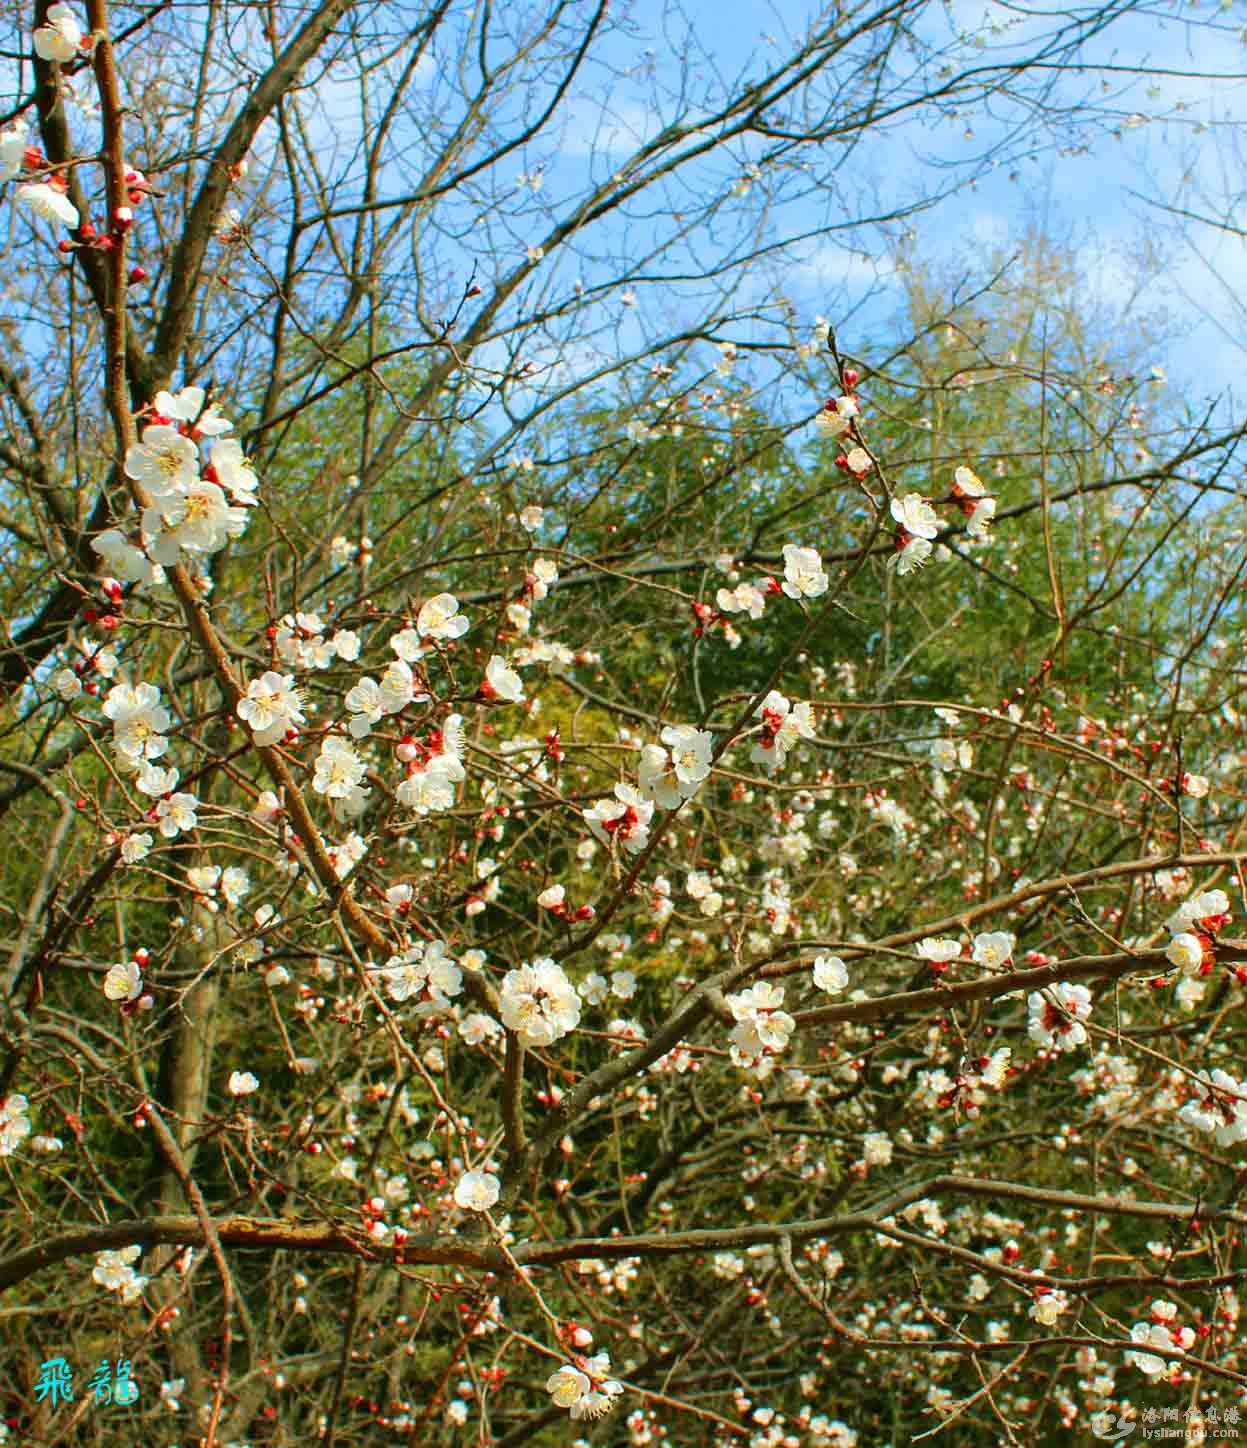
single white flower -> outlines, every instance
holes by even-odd
[[[918,956],[935,966],[945,965],[961,955],[961,947],[958,941],[946,938],[934,938],[928,937],[918,942],[915,948]]]
[[[813,980],[816,987],[827,993],[840,993],[847,987],[849,979],[847,967],[839,956],[820,956],[814,959],[812,969]]]
[[[133,960],[113,965],[106,974],[103,987],[105,996],[110,1000],[120,1002],[136,1001],[142,993],[142,978],[139,966]]]
[[[785,581],[782,587],[785,594],[794,599],[820,596],[827,591],[828,578],[822,567],[821,557],[816,549],[789,545],[785,545],[782,551],[785,563]]]
[[[933,544],[926,538],[915,536],[909,536],[903,547],[893,552],[888,561],[888,567],[902,577],[923,567],[930,559],[933,553]]]
[[[288,731],[304,724],[303,701],[294,683],[294,675],[283,675],[271,670],[249,682],[245,697],[238,702],[237,716],[252,729],[256,745],[263,747],[270,746],[284,739]]]
[[[1204,959],[1204,944],[1200,937],[1190,932],[1182,932],[1171,939],[1165,953],[1167,959],[1174,965],[1192,976],[1199,971]]]
[[[498,1178],[491,1173],[478,1171],[465,1171],[459,1179],[454,1190],[454,1200],[459,1207],[474,1212],[485,1212],[496,1204],[500,1195],[500,1183]]]
[[[117,753],[129,761],[153,760],[165,754],[169,741],[164,737],[171,724],[170,716],[161,703],[161,692],[158,687],[144,683],[133,686],[124,683],[112,686],[102,705],[102,711],[113,723],[113,746]]]
[[[315,791],[331,799],[346,799],[361,783],[366,773],[366,764],[347,741],[336,735],[328,735],[323,739],[320,752],[316,760],[312,786]]]
[[[990,969],[1005,965],[1011,960],[1017,937],[1008,932],[990,932],[977,935],[973,941],[973,961]]]
[[[77,57],[83,34],[80,24],[68,6],[61,2],[48,7],[44,24],[34,30],[33,41],[35,52],[42,60],[58,63],[65,63]]]
[[[257,501],[255,494],[258,486],[258,478],[244,454],[240,443],[234,438],[223,438],[213,443],[210,454],[209,464],[217,484],[229,493],[234,502],[245,507],[255,506]]]
[[[939,531],[939,518],[931,504],[918,492],[910,492],[902,497],[892,499],[889,509],[893,518],[908,535],[933,541]]]
[[[153,843],[151,834],[146,832],[129,834],[121,843],[121,857],[124,863],[129,864],[137,863],[147,856]]]
[[[523,684],[519,674],[509,667],[503,658],[494,654],[488,662],[484,680],[479,691],[484,699],[515,703],[524,702]]]
[[[9,181],[19,174],[24,164],[27,143],[28,129],[26,122],[20,118],[0,133],[0,184]]]
[[[450,593],[441,593],[427,600],[420,609],[416,621],[416,629],[422,638],[437,641],[449,641],[462,637],[470,627],[469,620],[460,613],[458,600]]]
[[[129,446],[124,462],[124,470],[127,476],[141,483],[155,499],[174,496],[199,479],[199,453],[195,444],[175,429],[164,424],[145,427],[140,443]]]

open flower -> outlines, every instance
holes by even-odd
[[[572,1419],[593,1419],[611,1410],[614,1405],[614,1399],[624,1391],[621,1383],[608,1377],[610,1366],[608,1353],[601,1353],[587,1359],[577,1358],[574,1363],[564,1365],[548,1378],[546,1387],[556,1405],[569,1408]]]
[[[644,849],[649,839],[649,828],[654,809],[653,802],[643,799],[640,793],[627,784],[620,783],[615,786],[615,798],[599,800],[584,812],[584,820],[594,834],[602,843],[609,844],[613,837],[628,852],[635,854]]]
[[[847,968],[842,958],[835,956],[820,956],[813,961],[812,974],[814,984],[821,990],[828,993],[840,993],[847,987],[849,978]]]
[[[1028,1035],[1033,1042],[1044,1048],[1071,1051],[1087,1042],[1087,1032],[1083,1022],[1091,1013],[1091,996],[1087,987],[1063,982],[1042,992],[1032,992],[1028,998]]]
[[[500,1183],[498,1178],[491,1173],[478,1171],[465,1171],[457,1183],[454,1192],[454,1199],[457,1205],[466,1210],[477,1212],[485,1212],[495,1205],[500,1195]]]
[[[33,182],[16,187],[15,196],[18,201],[28,206],[38,215],[54,223],[61,223],[72,229],[77,228],[80,220],[79,213],[62,188],[49,182]]]
[[[141,683],[135,686],[120,684],[113,686],[102,706],[102,711],[113,723],[113,746],[117,753],[130,761],[153,760],[164,754],[169,746],[165,734],[172,721],[160,701],[162,691],[154,685]]]
[[[580,998],[564,972],[553,960],[543,957],[507,973],[502,982],[499,994],[501,1019],[504,1025],[515,1033],[524,1044],[540,1047],[549,1045],[575,1029],[580,1020]]]
[[[783,551],[785,565],[785,581],[782,586],[783,592],[791,598],[816,597],[826,592],[829,580],[823,569],[821,557],[816,549],[785,544]]]
[[[48,7],[45,22],[34,31],[33,42],[36,54],[47,62],[64,63],[74,59],[78,53],[83,36],[80,24],[67,5],[60,3]]]
[[[127,476],[141,483],[155,500],[176,494],[199,479],[199,453],[195,443],[173,428],[165,425],[153,425],[144,429],[140,443],[131,445],[127,450],[124,462],[124,470]]]
[[[19,174],[24,164],[28,130],[26,123],[19,119],[11,126],[0,132],[0,184],[9,181]]]
[[[501,656],[493,655],[487,664],[485,678],[480,689],[481,697],[487,700],[495,700],[503,702],[522,703],[524,700],[523,683],[518,673],[509,667]]]
[[[105,996],[110,1000],[124,1003],[137,1000],[142,992],[142,979],[140,967],[133,960],[113,965],[106,974],[103,987]]]
[[[256,745],[262,747],[270,746],[284,739],[288,731],[304,723],[303,704],[292,675],[283,675],[271,670],[249,682],[246,695],[237,706],[237,716],[252,729]]]
[[[469,620],[459,612],[459,604],[456,598],[448,593],[441,593],[427,600],[420,609],[416,621],[416,629],[423,639],[438,641],[449,641],[463,636],[470,627]]]
[[[913,537],[932,540],[937,536],[939,529],[939,519],[930,502],[917,492],[911,492],[899,498],[894,498],[889,507],[893,518],[905,532]]]

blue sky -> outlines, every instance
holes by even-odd
[[[1092,298],[1112,313],[1140,306],[1165,318],[1172,338],[1156,358],[1193,403],[1233,386],[1240,368],[1247,324],[1234,299],[1247,289],[1247,251],[1241,238],[1177,221],[1152,203],[1175,203],[1210,214],[1245,186],[1235,165],[1234,136],[1247,117],[1247,5],[1136,6],[1087,48],[1088,70],[1056,78],[1049,102],[1053,111],[1095,104],[1095,124],[1055,123],[1034,157],[1000,167],[907,223],[917,257],[929,261],[984,260],[993,247],[1008,247],[1036,223],[1076,245]],[[863,192],[874,187],[884,203],[925,192],[1000,145],[1027,148],[1017,109],[1006,105],[932,126],[927,119],[912,119],[868,140],[854,155],[845,179]],[[826,311],[838,285],[853,299],[872,293],[860,323],[894,310],[901,292],[891,273],[899,228],[870,227],[804,248],[805,264],[789,272],[785,288],[808,315]],[[786,25],[799,32],[808,10],[785,1],[769,8],[695,0],[682,8],[699,40],[725,75],[752,71],[783,40]],[[985,61],[1024,45],[1038,25],[1011,5],[962,0],[926,11],[922,38],[973,58],[977,34]],[[550,190],[557,190],[560,170],[588,152],[590,135],[619,152],[657,123],[622,83],[606,95],[611,119],[598,123],[591,98],[584,99],[584,129],[566,131],[560,153],[546,164]],[[624,12],[636,29],[631,44],[616,37],[617,58],[641,79],[648,65],[662,71],[668,10],[656,0],[639,0]],[[792,233],[824,224],[825,200],[790,204],[776,223]]]
[[[800,264],[785,271],[784,288],[804,317],[849,310],[859,336],[896,310],[903,290],[893,273],[898,237],[907,232],[916,257],[926,262],[985,264],[994,247],[1008,250],[1035,224],[1074,245],[1087,278],[1088,300],[1125,324],[1144,311],[1160,319],[1168,340],[1151,355],[1192,407],[1235,386],[1247,337],[1247,315],[1236,302],[1247,290],[1247,251],[1240,237],[1175,220],[1155,203],[1173,203],[1208,214],[1227,214],[1246,173],[1235,165],[1235,136],[1247,118],[1247,6],[1133,7],[1087,47],[1087,69],[1055,77],[1048,104],[1056,119],[1042,135],[1014,105],[1002,104],[939,123],[913,118],[867,138],[841,174],[857,199],[877,195],[882,208],[972,172],[975,159],[1003,147],[1034,154],[1001,166],[899,226],[868,226],[802,247]],[[580,124],[565,128],[555,153],[538,147],[549,197],[587,160],[591,145],[617,156],[667,118],[649,113],[640,93],[652,76],[674,66],[669,9],[657,0],[639,0],[624,10],[634,34],[613,40],[614,59],[630,76],[580,99]],[[807,6],[779,2],[768,9],[713,0],[692,0],[682,8],[699,43],[724,77],[754,72],[808,17]],[[961,64],[1019,54],[1040,24],[1011,5],[961,0],[925,11],[921,37]],[[834,214],[824,191],[784,205],[773,226],[790,234],[825,225]],[[1096,113],[1090,123],[1079,116],[1090,104]]]

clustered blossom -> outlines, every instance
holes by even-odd
[[[350,663],[358,658],[361,645],[359,637],[352,630],[335,630],[331,635],[318,613],[297,611],[283,617],[274,630],[273,639],[277,654],[284,663],[299,670],[321,670],[329,668],[337,658]]]
[[[639,854],[649,842],[649,830],[655,806],[653,802],[644,798],[638,790],[624,783],[615,785],[613,799],[608,798],[600,800],[584,811],[584,820],[596,838],[606,845],[615,839],[628,853]]]
[[[754,716],[762,719],[762,728],[750,754],[751,761],[762,764],[771,775],[782,767],[790,751],[800,739],[812,739],[815,735],[812,709],[808,702],[801,701],[794,703],[777,690],[771,690],[756,710]]]
[[[546,956],[506,973],[499,991],[500,1014],[503,1024],[517,1035],[523,1045],[536,1047],[549,1046],[575,1029],[580,1021],[580,997],[561,967]]]
[[[165,734],[171,723],[170,716],[161,703],[161,691],[157,686],[141,683],[136,686],[120,683],[111,688],[101,707],[103,714],[113,722],[113,746],[124,768],[136,769],[144,761],[157,759],[168,750],[168,741]]]
[[[949,771],[957,769],[969,769],[973,762],[973,748],[967,740],[958,741],[945,738],[934,741],[931,747],[931,759],[933,767],[941,771]]]
[[[986,488],[977,476],[969,467],[961,466],[955,470],[952,494],[961,512],[967,519],[966,530],[969,537],[979,540],[986,538],[989,525],[994,518],[996,510],[996,499],[986,493]]]
[[[933,555],[942,523],[931,501],[915,490],[891,499],[890,513],[897,526],[894,535],[894,551],[887,565],[902,577],[923,566]],[[979,542],[987,538],[989,526],[996,513],[996,499],[988,494],[982,482],[968,466],[959,466],[955,471],[950,496],[940,501],[954,503],[967,519],[966,532],[969,538]]]
[[[1069,1051],[1085,1044],[1088,1038],[1084,1022],[1090,1016],[1092,1003],[1089,989],[1084,986],[1064,982],[1043,991],[1032,992],[1028,997],[1028,1034],[1030,1039],[1042,1048]]]
[[[1136,1323],[1131,1331],[1131,1341],[1139,1347],[1125,1356],[1146,1376],[1153,1379],[1174,1369],[1174,1358],[1158,1356],[1156,1349],[1169,1353],[1189,1352],[1196,1342],[1196,1332],[1188,1326],[1178,1326],[1177,1319],[1179,1310],[1176,1304],[1162,1299],[1156,1299],[1150,1304],[1149,1321]]]
[[[1215,1069],[1208,1073],[1202,1073],[1192,1081],[1198,1094],[1181,1108],[1178,1118],[1199,1132],[1214,1134],[1218,1146],[1229,1147],[1247,1138],[1247,1088],[1237,1079],[1221,1069]]]
[[[140,1256],[142,1248],[137,1244],[116,1250],[108,1250],[98,1253],[92,1275],[94,1282],[110,1291],[118,1292],[124,1304],[131,1305],[138,1302],[148,1279],[135,1271],[132,1265]]]
[[[609,1353],[600,1353],[588,1358],[579,1357],[561,1367],[547,1379],[546,1388],[556,1406],[569,1408],[571,1419],[595,1419],[610,1411],[614,1405],[614,1399],[624,1392],[622,1384],[608,1376],[610,1369]]]
[[[666,809],[675,809],[694,795],[710,772],[714,743],[713,734],[689,725],[665,726],[660,735],[663,745],[646,745],[642,750],[638,768],[638,788],[643,797]]]
[[[206,394],[203,388],[187,387],[177,394],[158,393],[140,441],[129,446],[124,461],[125,474],[139,484],[148,497],[141,517],[143,550],[152,564],[168,567],[187,559],[193,561],[216,552],[245,531],[249,508],[255,505],[256,478],[235,440],[216,440],[233,425],[204,403]]]
[[[462,759],[464,747],[462,717],[454,713],[445,719],[439,729],[431,729],[421,740],[407,735],[396,751],[405,768],[405,776],[394,792],[398,803],[420,815],[452,808],[455,800],[455,785],[467,778]]]
[[[390,999],[399,1003],[415,1001],[419,1015],[432,1014],[446,1009],[462,989],[462,970],[448,954],[444,942],[434,940],[429,942],[417,942],[391,958],[379,973]]]
[[[187,872],[187,883],[203,904],[213,913],[219,908],[214,898],[218,890],[228,906],[237,907],[251,890],[251,881],[246,871],[240,867],[232,866],[223,868],[213,865],[190,867]]]
[[[733,1062],[744,1067],[768,1072],[771,1064],[771,1057],[785,1049],[796,1024],[792,1016],[782,1009],[785,993],[783,988],[763,980],[737,994],[724,998],[735,1022],[730,1035]]]
[[[26,1096],[14,1093],[0,1100],[0,1157],[9,1156],[16,1152],[24,1139],[30,1134],[32,1128],[28,1113],[29,1104]]]
[[[1176,993],[1180,1003],[1192,1010],[1205,995],[1206,979],[1215,969],[1217,935],[1231,919],[1230,901],[1226,891],[1215,889],[1198,894],[1183,904],[1165,922],[1172,935],[1165,952],[1167,960],[1183,974]]]
[[[890,507],[891,515],[898,525],[895,535],[895,549],[887,565],[901,576],[923,566],[931,557],[934,546],[932,540],[938,535],[939,521],[930,502],[915,491],[900,498],[893,498]]]

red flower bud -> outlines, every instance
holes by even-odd
[[[149,274],[143,267],[136,265],[129,270],[128,279],[131,284],[137,284],[147,279]]]

